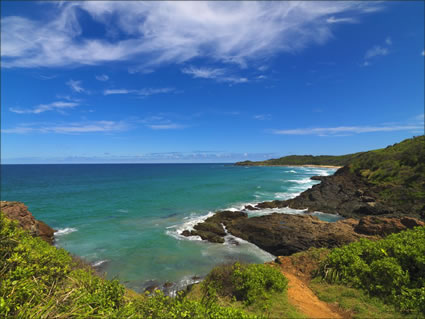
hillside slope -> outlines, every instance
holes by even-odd
[[[311,211],[320,211],[328,213],[337,213],[347,217],[358,217],[366,215],[389,215],[396,216],[407,215],[425,218],[425,136],[418,136],[384,148],[363,153],[351,159],[347,165],[337,171],[333,176],[319,177],[314,178],[323,182],[304,192],[300,196],[278,204],[280,205],[303,209],[307,208]]]
[[[364,153],[355,153],[353,154],[343,155],[339,156],[323,155],[318,156],[308,155],[292,155],[279,158],[275,159],[271,159],[263,161],[255,161],[257,162],[249,161],[238,162],[234,165],[241,166],[263,166],[294,165],[321,165],[338,166],[342,166],[346,165],[351,161]]]

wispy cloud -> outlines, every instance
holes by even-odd
[[[336,18],[333,16],[332,16],[325,20],[328,24],[341,23],[353,23],[357,22],[357,20],[353,18],[349,17],[347,18],[341,17],[343,18]]]
[[[22,125],[12,128],[1,129],[1,132],[7,134],[51,133],[64,134],[76,134],[89,133],[110,132],[123,131],[129,129],[130,125],[126,122],[122,121],[91,121],[87,122],[78,122],[62,124],[54,124],[30,125]]]
[[[101,74],[103,75],[96,75],[95,78],[99,81],[100,81],[104,82],[109,80],[109,76],[105,74]]]
[[[79,2],[63,2],[61,6],[51,3],[51,17],[42,21],[18,16],[8,16],[1,19],[2,67],[52,67],[102,64],[114,61],[131,61],[138,65],[142,59],[149,62],[142,66],[147,69],[166,63],[180,63],[199,57],[206,57],[220,62],[247,65],[251,60],[272,56],[280,52],[296,52],[309,46],[324,43],[331,39],[333,27],[338,22],[351,22],[366,14],[378,11],[382,4],[375,2],[316,1],[312,2],[295,1],[279,2],[204,2],[166,1],[162,2],[84,1]],[[106,32],[97,38],[85,38],[82,21],[83,15],[78,14],[78,10],[83,10],[96,22],[104,25]],[[114,30],[123,33],[125,38],[112,36]],[[261,41],[257,36],[261,29]]]
[[[75,92],[80,93],[86,92],[86,90],[82,87],[81,82],[82,81],[78,81],[70,79],[66,84]]]
[[[235,84],[241,83],[245,83],[249,81],[246,77],[242,77],[231,75],[225,69],[219,68],[198,68],[192,66],[182,69],[182,73],[190,75],[195,78],[212,79],[218,82],[223,82]]]
[[[145,97],[152,95],[170,93],[175,92],[177,91],[173,88],[144,88],[139,90],[131,89],[108,89],[103,92],[104,95],[108,95],[127,94],[133,94]]]
[[[19,114],[37,114],[42,113],[48,111],[55,111],[62,112],[66,109],[71,109],[79,105],[79,103],[75,102],[56,101],[48,104],[41,104],[31,109],[26,109],[12,108],[14,107],[9,108],[10,111]]]
[[[166,117],[162,115],[155,115],[144,118],[139,122],[143,124],[143,125],[153,130],[171,130],[182,129],[187,127],[187,125],[180,124],[175,122],[168,117]]]
[[[259,115],[254,115],[253,118],[257,120],[269,120],[271,119],[271,115],[269,114],[257,114]]]
[[[380,56],[385,56],[389,54],[390,52],[390,47],[393,43],[391,37],[387,37],[384,41],[384,45],[376,45],[366,51],[362,65],[363,66],[370,66],[371,64],[370,60]]]
[[[377,45],[368,50],[367,51],[365,54],[365,59],[367,60],[377,56],[383,56],[388,55],[390,49]]]
[[[154,130],[172,130],[185,128],[185,126],[180,124],[173,123],[169,123],[167,124],[147,124],[146,126]]]
[[[309,135],[328,136],[332,136],[344,134],[354,134],[367,133],[382,132],[405,131],[423,131],[424,129],[423,124],[416,122],[421,119],[419,117],[424,115],[420,115],[416,117],[414,123],[404,124],[387,124],[367,126],[348,126],[326,127],[304,128],[289,129],[279,130],[274,130],[270,131],[274,134],[285,135]]]
[[[421,54],[423,56],[425,56],[425,50],[423,50]]]

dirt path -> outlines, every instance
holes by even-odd
[[[313,292],[306,284],[295,275],[282,269],[280,269],[289,282],[288,287],[288,299],[290,303],[294,306],[299,309],[300,312],[304,314],[309,318],[342,318],[339,314],[335,312],[324,302],[319,300],[317,296]]]

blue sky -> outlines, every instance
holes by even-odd
[[[229,162],[248,159],[256,160],[293,154],[343,154],[383,147],[424,132],[424,1],[400,2],[294,2],[122,2],[32,2],[2,1],[1,29],[1,163],[188,162]]]

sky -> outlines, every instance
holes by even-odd
[[[1,160],[3,164],[54,163],[159,163],[232,162],[242,160],[261,160],[294,154],[337,155],[381,148],[424,133],[424,1],[357,2],[339,1],[238,2],[93,1],[35,2],[1,1]]]

